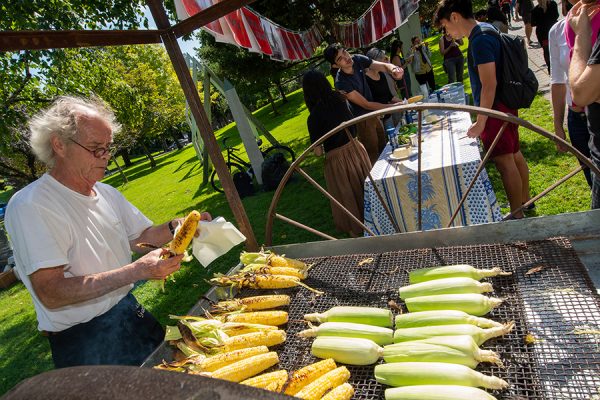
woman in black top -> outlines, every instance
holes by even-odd
[[[393,78],[388,74],[382,72],[378,72],[369,68],[365,70],[365,76],[373,98],[373,101],[384,104],[394,103],[398,103],[402,101],[396,96],[396,86]],[[384,62],[389,62],[386,53],[384,51],[377,48],[371,48],[366,54],[366,56],[375,61]],[[382,117],[382,121],[385,129],[392,128],[400,121],[394,122],[391,114],[387,114]]]
[[[549,32],[552,27],[558,20],[559,16],[557,4],[554,0],[538,0],[538,4],[533,9],[531,13],[531,24],[536,27],[536,36],[543,50],[543,54],[549,75],[550,73],[550,63],[549,44],[548,40]]]
[[[356,135],[354,126],[348,129],[353,139],[351,143],[344,129],[324,141],[322,148],[315,149],[316,155],[321,155],[325,152],[325,163],[324,174],[329,193],[358,219],[363,220],[364,199],[363,184],[371,168],[371,163],[364,147],[359,141],[354,139]],[[307,124],[312,144],[342,123],[353,118],[347,102],[343,95],[333,90],[327,78],[320,72],[312,70],[304,75],[302,82],[305,102],[310,113]],[[338,230],[349,233],[352,237],[362,235],[362,228],[348,217],[338,206],[331,202],[334,224]]]
[[[407,99],[412,97],[411,82],[410,72],[408,66],[412,61],[412,56],[407,59],[404,58],[402,49],[403,43],[397,40],[393,40],[390,46],[390,62],[395,65],[403,68],[404,72],[403,79],[396,81],[397,86],[400,91],[402,97]]]

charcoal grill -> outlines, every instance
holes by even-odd
[[[386,236],[289,245],[276,247],[275,251],[315,264],[306,283],[325,292],[321,297],[301,288],[277,290],[293,297],[289,307],[288,340],[276,350],[280,356],[280,367],[292,371],[316,360],[310,353],[311,340],[296,337],[296,333],[306,328],[302,318],[305,313],[321,312],[337,305],[358,305],[384,307],[392,300],[404,307],[397,295],[397,288],[407,283],[407,271],[425,266],[466,263],[483,268],[498,266],[514,275],[494,278],[494,295],[507,300],[489,317],[498,321],[516,321],[516,329],[504,337],[487,342],[483,347],[499,352],[505,364],[505,368],[481,364],[477,370],[503,378],[510,383],[510,389],[492,393],[499,399],[591,399],[600,394],[600,298],[596,288],[600,279],[600,210],[586,212],[536,218],[499,223]],[[373,376],[373,366],[359,367],[350,366],[351,382],[356,389],[355,399],[383,399],[384,387],[376,382]],[[143,364],[150,367],[172,357],[172,349],[162,344]],[[200,315],[209,305],[209,301],[203,298],[190,312]],[[259,291],[243,289],[241,296],[256,295]],[[216,300],[214,288],[207,295],[207,299]],[[528,343],[525,339],[528,335],[534,342]],[[539,271],[528,274],[534,267]]]

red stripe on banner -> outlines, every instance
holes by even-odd
[[[392,31],[399,25],[399,21],[396,20],[395,4],[397,0],[381,0],[382,7],[384,20],[383,26],[382,30],[384,35]]]
[[[305,59],[310,57],[309,53],[308,52],[305,47],[304,41],[302,39],[301,35],[297,33],[291,33],[292,36],[296,43],[296,46],[297,52],[300,57],[300,59]]]
[[[261,23],[260,17],[252,12],[248,8],[242,8],[242,12],[247,23],[259,47],[261,52],[267,55],[272,55],[273,53],[266,34]]]
[[[278,32],[280,36],[283,41],[284,47],[284,57],[291,61],[300,59],[296,52],[294,48],[295,47],[292,41],[293,39],[288,36],[288,31],[279,27],[276,27]]]
[[[182,3],[185,9],[189,16],[194,15],[207,8],[213,5],[212,0],[197,0],[199,1],[191,0],[182,0]],[[220,35],[223,35],[223,31],[220,24],[218,20],[217,21],[213,21],[205,25],[204,28]]]
[[[360,43],[359,28],[358,23],[356,20],[352,25],[352,39],[353,47],[355,48],[359,48],[361,47]]]
[[[373,23],[372,10],[370,10],[365,14],[364,23],[364,34],[363,38],[364,38],[363,46],[365,46],[369,45],[375,41],[373,35]]]
[[[235,42],[240,46],[246,48],[252,48],[251,44],[243,22],[240,10],[239,9],[228,14],[224,17],[233,35]]]
[[[378,0],[372,9],[373,20],[374,34],[374,41],[376,41],[383,37],[383,18],[381,5],[381,1]]]

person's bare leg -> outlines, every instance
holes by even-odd
[[[519,172],[522,184],[522,202],[524,203],[530,200],[529,184],[529,172],[527,163],[524,157],[520,151],[519,151],[513,155],[514,157],[515,163]]]
[[[526,24],[525,25],[525,31],[527,44],[528,46],[531,42],[532,27],[530,23]]]
[[[509,201],[511,212],[516,210],[522,206],[522,181],[519,170],[516,164],[514,154],[504,154],[492,158],[501,176],[502,182]],[[521,218],[524,216],[522,211],[520,211],[513,216],[516,218]]]

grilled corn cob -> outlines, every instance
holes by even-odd
[[[371,307],[341,306],[336,306],[323,313],[305,314],[304,319],[311,322],[316,322],[320,323],[325,322],[347,322],[371,325],[383,327],[393,327],[393,322],[391,310]]]
[[[385,400],[466,400],[496,400],[495,397],[480,389],[471,387],[454,385],[421,385],[417,386],[409,386],[385,389]]]
[[[289,305],[290,303],[290,297],[287,295],[268,295],[264,296],[257,296],[221,301],[211,307],[211,312],[250,311],[255,311],[271,309]]]
[[[445,363],[425,362],[403,362],[399,363],[391,363],[381,364],[376,366],[374,372],[377,382],[391,386],[431,385],[435,384],[450,385],[456,385],[476,387],[481,387],[489,389],[504,389],[509,386],[507,382],[499,378],[482,374],[463,365]]]
[[[285,331],[281,330],[273,330],[269,331],[264,331],[245,334],[231,337],[225,340],[225,343],[221,350],[227,352],[244,348],[260,346],[274,346],[282,343],[285,341],[286,337]]]
[[[299,332],[298,335],[302,337],[333,336],[355,338],[363,338],[372,340],[379,345],[383,345],[393,343],[393,333],[392,329],[371,325],[341,322],[325,322],[318,326]]]
[[[288,378],[288,372],[285,370],[280,370],[272,372],[263,374],[245,380],[241,382],[241,384],[263,389],[275,392],[280,392],[284,386]]]
[[[324,293],[308,286],[300,281],[300,278],[293,276],[281,275],[261,274],[249,272],[228,276],[222,275],[216,276],[209,281],[212,283],[221,286],[230,286],[240,288],[244,287],[256,289],[277,289],[301,286],[309,290],[318,294]]]
[[[368,365],[373,364],[378,361],[384,350],[370,339],[327,336],[321,336],[316,338],[313,342],[311,349],[312,354],[319,358],[331,358],[340,363],[351,365]]]
[[[396,329],[394,333],[394,343],[426,339],[435,336],[455,336],[466,335],[471,336],[478,346],[479,346],[489,339],[503,335],[511,331],[514,327],[514,322],[510,322],[502,326],[484,329],[468,324],[446,325]]]
[[[431,280],[402,287],[399,290],[399,295],[402,300],[413,297],[446,294],[484,293],[493,291],[493,286],[489,283],[482,283],[471,278],[461,277],[455,278],[447,278]]]
[[[278,267],[270,266],[262,264],[251,264],[242,269],[242,272],[253,272],[263,274],[281,275],[294,276],[302,280],[306,279],[307,275],[306,271],[290,267]]]
[[[304,271],[308,269],[308,267],[304,262],[278,255],[269,251],[263,251],[259,252],[242,252],[240,256],[240,261],[243,265],[256,264],[260,264],[269,265],[275,267],[289,267]]]
[[[490,269],[477,269],[470,265],[458,264],[460,265],[455,265],[432,267],[414,270],[409,272],[409,283],[412,284],[431,280],[435,279],[455,277],[467,277],[478,280],[488,277],[502,276],[511,275],[512,273],[503,271],[497,267]]]
[[[230,352],[222,353],[206,358],[200,363],[200,369],[203,371],[211,372],[233,363],[256,355],[268,353],[268,348],[265,346],[258,346],[236,350]]]
[[[342,366],[328,372],[303,388],[295,394],[295,397],[308,400],[319,400],[327,391],[344,383],[349,379],[350,373],[346,367]]]
[[[278,356],[276,352],[270,352],[263,354],[259,354],[233,363],[214,371],[210,376],[214,378],[222,379],[234,382],[240,382],[257,374],[271,367],[279,362]]]
[[[407,328],[424,326],[439,325],[469,324],[485,328],[502,326],[502,324],[489,319],[473,316],[462,311],[454,310],[436,310],[432,311],[413,312],[397,315],[395,318],[395,325],[396,329],[403,328]]]
[[[487,350],[481,350],[471,336],[463,335],[461,336],[435,336],[427,339],[398,343],[391,345],[385,346],[383,350],[383,357],[386,362],[439,362],[465,365],[471,368],[476,368],[480,362],[489,362],[501,366],[501,361],[497,353]]]
[[[488,313],[493,309],[497,307],[502,303],[501,299],[486,296],[479,294],[447,294],[443,295],[439,295],[415,297],[409,298],[405,300],[406,306],[410,312],[441,310],[456,310],[463,311],[469,314],[477,316],[482,316]]]
[[[171,253],[176,255],[183,254],[189,245],[194,236],[199,222],[201,218],[201,214],[198,211],[192,210],[185,219],[182,225],[176,233],[174,237],[169,246],[169,250]]]
[[[261,311],[238,313],[231,314],[221,317],[227,322],[232,322],[256,324],[277,326],[287,323],[288,319],[288,314],[286,311],[274,310],[269,311]]]
[[[324,396],[320,400],[350,400],[354,394],[354,388],[347,382],[334,388]]]
[[[337,367],[333,359],[325,359],[302,368],[294,372],[291,376],[285,390],[285,394],[292,396],[294,395],[304,387],[326,373],[333,370]]]
[[[220,328],[226,335],[231,336],[236,336],[245,334],[249,333],[265,331],[274,330],[278,330],[277,326],[260,324],[246,323],[226,322]]]

